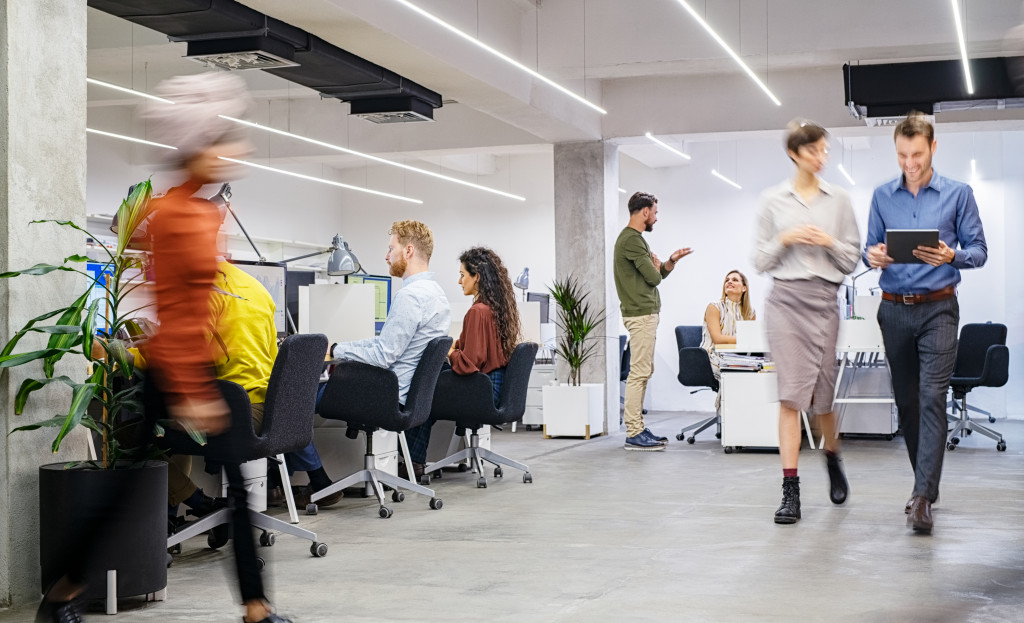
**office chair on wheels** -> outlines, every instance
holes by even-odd
[[[442,501],[428,488],[378,469],[373,448],[373,434],[378,428],[397,433],[408,468],[412,473],[412,462],[405,439],[404,432],[425,422],[430,415],[435,386],[443,363],[453,340],[449,337],[439,337],[428,341],[414,373],[404,405],[398,403],[398,380],[394,372],[388,369],[348,360],[336,364],[322,396],[319,407],[319,415],[326,419],[341,420],[347,423],[346,436],[354,440],[360,431],[365,434],[366,450],[364,457],[364,468],[314,493],[307,508],[307,514],[318,514],[317,501],[349,486],[365,483],[379,501],[379,517],[388,519],[394,513],[385,503],[384,484],[393,489],[392,501],[398,503],[404,500],[402,489],[430,497],[429,508],[436,510],[442,508]]]
[[[708,353],[700,347],[702,331],[700,326],[678,326],[674,329],[679,350],[679,372],[676,379],[684,386],[699,388],[689,392],[692,394],[709,388],[717,393],[719,389],[719,381],[715,378]],[[695,436],[711,426],[716,424],[716,438],[721,438],[721,417],[717,412],[714,416],[682,428],[676,439],[681,441],[685,438],[689,444],[695,444]],[[685,435],[688,431],[693,431],[690,436]]]
[[[204,456],[208,461],[231,462],[251,461],[276,456],[282,472],[282,481],[287,484],[288,478],[281,454],[302,449],[311,441],[317,388],[328,343],[324,334],[292,335],[282,342],[270,376],[266,395],[262,433],[256,434],[253,426],[249,396],[240,385],[227,381],[219,381],[220,389],[231,412],[231,427],[232,457],[218,456],[212,443],[201,447],[183,432],[167,429],[162,443],[176,453]],[[172,549],[192,537],[211,530],[207,543],[214,550],[226,544],[230,536],[231,508],[222,508],[192,522],[168,537],[167,548]],[[318,542],[316,533],[250,509],[249,515],[252,526],[263,531],[259,539],[261,546],[272,546],[276,539],[273,530],[311,541],[310,553],[317,558],[327,554],[327,544]]]
[[[532,476],[527,466],[488,449],[479,447],[478,430],[484,426],[498,426],[519,420],[525,411],[529,379],[538,348],[536,343],[528,342],[517,345],[507,364],[499,391],[498,406],[494,404],[492,383],[487,375],[479,372],[460,376],[450,369],[440,373],[435,390],[431,415],[436,420],[455,421],[457,434],[461,436],[467,428],[471,431],[466,448],[427,466],[423,478],[426,485],[432,473],[439,473],[445,467],[469,460],[478,474],[477,484],[478,488],[486,488],[487,482],[483,467],[483,460],[495,464],[494,478],[503,477],[502,465],[523,471],[523,483],[532,483]]]
[[[947,450],[956,450],[962,435],[969,435],[975,431],[996,441],[997,451],[1005,451],[1007,445],[1001,434],[972,420],[968,412],[975,411],[989,416],[990,421],[995,421],[990,413],[968,405],[965,397],[974,387],[1001,387],[1008,382],[1008,350],[1005,344],[1007,332],[1006,325],[990,323],[964,324],[960,333],[954,370],[950,383],[953,396],[952,411],[946,417],[955,424],[948,437]]]

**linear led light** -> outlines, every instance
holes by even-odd
[[[175,104],[173,101],[143,92],[94,79],[90,78],[86,78],[87,83],[92,84],[127,93],[135,96],[142,97],[170,104]]]
[[[716,170],[712,168],[711,174],[716,177],[737,189],[741,190],[742,188],[740,185],[728,178],[723,175]]]
[[[477,39],[421,8],[406,0],[394,0],[465,40],[477,46],[493,55],[549,85],[598,112],[602,114],[607,114],[606,110],[559,84]]]
[[[223,115],[219,115],[221,118],[253,128],[306,142],[315,145],[367,159],[384,164],[401,168],[418,173],[500,195],[509,198],[521,201],[526,201],[524,197],[427,170],[371,155],[347,148],[256,123]]]
[[[623,188],[619,187],[618,190],[618,192],[623,194],[627,194],[627,190],[626,190]]]
[[[972,179],[977,178],[976,160],[973,157],[970,161],[971,171],[971,175]]]
[[[781,102],[755,74],[750,68],[710,26],[685,0],[678,0],[683,7],[711,36],[733,59],[744,71],[769,97],[777,106],[781,106]]]
[[[127,136],[88,128],[86,128],[86,132],[100,135],[108,137],[147,145],[172,150],[177,150],[177,147]]]
[[[953,11],[958,38],[967,92],[971,94],[975,93],[967,55],[964,31],[962,23],[958,0],[951,0],[952,9]]]
[[[838,169],[848,181],[851,185],[855,185],[855,182],[851,175],[846,171],[842,164],[838,164]]]
[[[219,155],[219,159],[259,169],[282,174],[298,178],[371,194],[418,204],[423,204],[422,200],[415,199],[357,186],[347,184],[276,168],[263,165],[248,161],[239,160]]]
[[[650,132],[646,132],[645,137],[665,149],[687,160],[692,160],[691,156],[678,150],[655,137],[650,133]]]

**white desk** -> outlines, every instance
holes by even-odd
[[[870,313],[866,318],[841,320],[837,346],[839,369],[835,387],[834,402],[837,414],[836,434],[849,433],[882,434],[891,439],[897,429],[891,385],[881,332],[874,314]],[[844,387],[844,379],[848,369],[854,375]],[[859,299],[872,297],[858,297],[858,311],[861,305]]]

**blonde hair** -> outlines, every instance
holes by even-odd
[[[724,302],[727,298],[724,281],[732,274],[737,274],[740,278],[743,285],[746,290],[741,294],[740,309],[743,320],[753,320],[755,317],[754,311],[749,298],[749,287],[747,278],[744,274],[737,270],[732,270],[727,273],[723,282],[722,296],[721,299]]]
[[[432,232],[428,226],[421,222],[413,220],[403,220],[394,222],[388,232],[389,235],[395,235],[399,243],[403,245],[411,244],[424,256],[426,260],[429,260],[432,254],[434,246],[434,241]]]

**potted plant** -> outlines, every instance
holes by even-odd
[[[63,385],[70,394],[66,413],[13,429],[10,433],[45,428],[58,429],[51,446],[55,454],[68,434],[82,426],[91,431],[99,446],[96,459],[40,466],[40,547],[43,591],[62,574],[61,557],[83,521],[92,521],[96,512],[103,512],[102,529],[85,538],[99,538],[89,559],[96,570],[88,579],[87,600],[106,596],[106,570],[116,570],[118,597],[155,593],[166,587],[166,526],[167,464],[141,455],[141,449],[129,447],[127,428],[134,425],[125,416],[140,413],[139,385],[132,382],[135,369],[127,348],[137,326],[132,316],[138,309],[123,309],[132,292],[146,283],[140,254],[126,252],[147,211],[153,188],[148,180],[134,186],[117,211],[117,243],[113,249],[101,246],[107,257],[90,271],[82,265],[93,260],[83,255],[70,255],[58,264],[38,264],[30,268],[0,274],[3,279],[25,275],[42,276],[57,271],[75,272],[85,277],[86,285],[69,306],[39,314],[13,335],[0,352],[0,370],[27,365],[41,367],[42,376],[25,379],[15,397],[15,414],[22,414],[33,393],[50,385]],[[68,355],[87,372],[79,382],[65,375],[55,376],[55,365]],[[45,349],[19,350],[30,334],[47,335]],[[121,504],[105,509],[108,491],[131,492],[131,499],[117,500]],[[70,221],[42,220],[33,222],[73,228],[97,241],[97,237]]]
[[[595,332],[604,319],[604,311],[592,306],[578,279],[570,275],[560,280],[556,280],[549,290],[556,304],[556,325],[559,330],[555,351],[569,368],[568,382],[560,385],[544,386],[543,391],[543,429],[545,438],[560,436],[575,436],[589,438],[603,433],[604,409],[604,385],[600,383],[581,383],[581,367],[594,356],[599,343]]]

